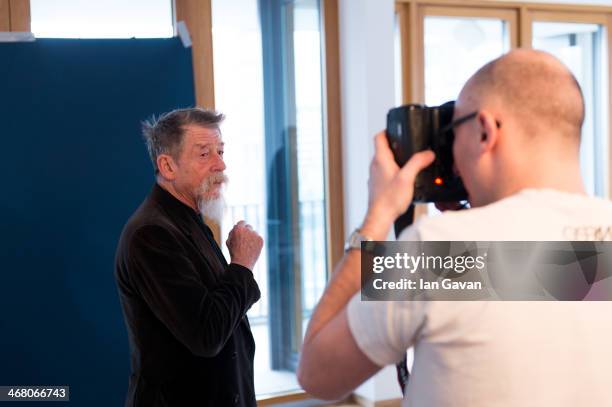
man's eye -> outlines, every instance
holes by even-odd
[[[222,156],[224,155],[224,150],[219,150],[218,153],[221,157]]]
[[[209,156],[209,152],[207,150],[206,152],[202,152],[201,155],[203,157],[207,157]]]

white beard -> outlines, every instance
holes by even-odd
[[[200,198],[198,202],[198,207],[202,216],[207,219],[209,219],[220,225],[223,219],[226,207],[226,203],[223,195],[225,184],[229,181],[226,175],[222,173],[211,176],[204,180],[200,188]],[[206,195],[212,187],[214,182],[222,182],[221,188],[219,190],[219,194],[216,198],[206,197]]]
[[[213,221],[218,224],[221,224],[225,211],[226,207],[226,203],[224,198],[222,194],[220,194],[219,197],[212,199],[201,199],[198,205],[201,214],[204,218],[209,219]]]

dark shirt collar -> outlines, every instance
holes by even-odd
[[[189,206],[179,200],[155,182],[150,195],[151,199],[157,204],[161,206],[171,219],[174,219],[181,228],[188,234],[193,236],[198,234],[198,230],[204,233],[206,239],[223,265],[227,266],[226,260],[220,248],[215,240],[212,231],[204,221],[199,213]]]
[[[158,184],[156,182],[153,187],[150,195],[152,199],[168,212],[171,217],[176,219],[181,222],[185,223],[190,223],[194,221],[206,229],[209,229],[198,212],[191,207],[182,202]]]

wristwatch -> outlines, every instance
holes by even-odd
[[[361,250],[361,242],[368,241],[373,241],[370,237],[366,236],[361,233],[359,227],[352,232],[347,241],[344,248],[345,254],[351,250],[356,249]]]

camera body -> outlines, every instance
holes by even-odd
[[[419,173],[415,181],[413,203],[442,202],[449,202],[467,200],[467,194],[461,179],[454,172],[453,146],[454,134],[451,126],[454,109],[454,102],[448,102],[440,106],[432,107],[414,104],[401,106],[390,110],[387,116],[387,125],[386,134],[396,162],[401,167],[417,152],[431,149],[436,155],[435,162]]]

